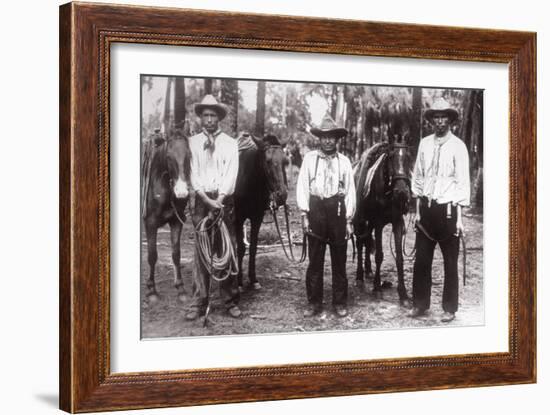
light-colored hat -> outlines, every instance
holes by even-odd
[[[202,113],[205,109],[211,109],[217,112],[219,117],[220,122],[227,114],[227,109],[225,105],[218,102],[213,95],[207,94],[209,95],[205,95],[201,103],[195,104],[194,109],[196,115],[200,117]]]
[[[433,116],[437,113],[443,113],[449,116],[451,123],[457,120],[459,115],[457,110],[452,107],[445,99],[441,98],[437,98],[429,109],[426,110],[424,115],[427,120],[432,121]]]
[[[347,135],[348,133],[347,129],[337,126],[336,122],[333,120],[331,116],[327,114],[323,119],[319,127],[318,128],[314,127],[309,131],[314,135],[320,138],[329,136],[334,137],[338,139],[343,137]]]

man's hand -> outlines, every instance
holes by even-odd
[[[347,222],[346,227],[346,239],[350,239],[353,234],[354,230],[353,225],[351,222]]]
[[[416,209],[414,217],[414,223],[415,225],[419,223],[420,223],[421,219],[420,210],[420,198],[416,198]]]
[[[208,197],[207,198],[206,203],[207,203],[211,210],[218,210],[223,209],[224,205],[221,202],[219,197],[216,199],[212,199]]]
[[[457,219],[456,228],[457,234],[460,235],[465,235],[465,228],[463,223],[461,219]]]
[[[310,225],[309,220],[307,214],[303,214],[305,215],[302,215],[302,229],[304,234],[306,234],[310,232]]]
[[[462,219],[462,207],[461,205],[457,205],[457,218],[456,229],[457,235],[465,235],[465,228]]]

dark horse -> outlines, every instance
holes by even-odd
[[[401,304],[408,305],[408,298],[404,282],[403,259],[403,252],[402,245],[405,228],[403,216],[408,212],[411,194],[410,187],[410,161],[407,145],[398,143],[392,144],[384,142],[375,145],[363,154],[355,173],[355,180],[357,188],[357,204],[354,225],[357,242],[358,261],[357,274],[357,285],[364,289],[364,279],[365,273],[372,276],[370,256],[372,249],[372,230],[375,234],[375,254],[376,270],[374,278],[374,291],[376,296],[381,297],[381,289],[380,268],[384,257],[382,247],[382,231],[387,224],[391,223],[394,237],[396,262],[398,277],[398,292]],[[366,248],[364,267],[363,266],[363,247]],[[366,173],[372,168],[370,174]]]
[[[288,161],[279,140],[274,135],[268,135],[262,140],[244,137],[249,146],[240,146],[239,155],[239,168],[235,191],[235,219],[238,262],[239,267],[238,280],[239,288],[243,286],[242,263],[246,248],[244,241],[244,223],[246,219],[250,219],[249,271],[248,276],[250,286],[254,289],[260,289],[262,285],[257,281],[255,265],[259,232],[263,219],[265,210],[271,207],[275,208],[286,204],[287,196],[287,181],[285,171],[285,166]]]
[[[157,234],[158,228],[168,223],[170,227],[172,251],[172,257],[174,269],[174,284],[177,289],[179,298],[183,300],[184,290],[180,267],[180,239],[183,223],[185,219],[184,211],[188,201],[190,186],[190,163],[191,155],[188,140],[182,134],[178,134],[167,141],[157,140],[144,163],[149,163],[148,174],[144,174],[143,192],[142,196],[144,200],[142,213],[146,232],[148,251],[149,275],[146,281],[147,290],[146,294],[150,301],[156,301],[158,297],[154,281],[155,267],[158,257],[157,250]]]

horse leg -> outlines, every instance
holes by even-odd
[[[261,289],[261,284],[257,281],[256,272],[256,258],[258,242],[258,237],[261,224],[263,217],[258,217],[251,220],[250,242],[249,251],[249,271],[248,276],[251,288],[257,290]]]
[[[396,257],[396,263],[398,278],[398,285],[397,289],[401,305],[407,307],[409,306],[409,301],[404,282],[404,270],[403,249],[403,245],[404,223],[402,215],[399,215],[399,218],[396,223],[392,225],[393,229],[393,234],[395,243]]]
[[[246,249],[244,241],[244,219],[237,217],[236,220],[236,231],[237,251],[238,267],[238,271],[237,278],[239,291],[242,291],[243,282],[242,269],[242,265],[243,259]]]
[[[364,234],[365,228],[363,224],[358,224],[355,229],[356,241],[357,262],[356,279],[356,285],[362,292],[364,289],[364,279],[363,256],[363,248],[365,244],[364,241]]]
[[[172,256],[174,276],[174,285],[177,290],[178,294],[178,298],[182,301],[184,301],[185,291],[182,277],[181,273],[180,262],[181,251],[180,250],[180,241],[182,228],[182,224],[176,219],[170,223],[171,242],[172,252]]]
[[[153,220],[149,219],[146,223],[146,232],[148,252],[149,276],[146,281],[146,289],[147,287],[146,295],[150,303],[154,303],[158,301],[159,297],[155,286],[155,266],[158,258],[157,247],[157,232],[158,230],[157,225]]]
[[[382,247],[382,236],[383,226],[377,225],[375,228],[375,257],[376,269],[373,284],[374,287],[373,290],[376,298],[381,298],[382,296],[381,281],[380,270],[384,255]]]
[[[363,292],[365,288],[364,280],[363,257],[363,253],[364,243],[362,238],[356,240],[357,263],[356,280],[356,286]]]
[[[372,238],[373,226],[369,223],[367,227],[364,240],[365,250],[364,273],[367,279],[368,278],[372,277],[371,256],[374,246],[374,242]]]

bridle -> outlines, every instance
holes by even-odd
[[[281,244],[284,253],[288,260],[293,263],[301,263],[305,261],[307,253],[306,240],[306,235],[304,235],[302,243],[302,251],[299,259],[296,259],[293,249],[293,244],[290,231],[289,208],[288,204],[284,203],[283,208],[285,216],[286,234],[288,241],[288,248],[285,246],[277,216],[277,212],[280,206],[278,205],[274,195],[276,191],[270,179],[271,176],[267,166],[267,161],[264,165],[264,173],[266,176],[269,188],[269,206],[277,232],[280,244]],[[264,161],[265,159],[265,153],[271,149],[282,149],[282,146],[273,144],[263,147],[264,155]],[[287,181],[284,170],[284,168],[281,164],[281,169],[283,169],[283,177],[285,181],[285,186],[287,185]]]
[[[183,225],[185,224],[185,216],[183,213],[183,219],[178,211],[174,201],[175,197],[174,190],[173,191],[174,185],[174,179],[170,175],[168,168],[168,147],[169,141],[173,140],[173,138],[168,138],[170,139],[165,139],[159,151],[162,152],[161,155],[166,164],[166,168],[161,175],[161,178],[167,175],[168,179],[168,183],[170,194],[170,203],[175,215],[179,222]]]
[[[408,159],[409,155],[409,145],[402,143],[394,143],[390,149],[389,160],[390,158],[390,164],[388,182],[389,186],[392,190],[397,180],[404,180],[410,188],[410,170],[406,164],[406,160]]]
[[[272,181],[272,176],[268,168],[267,164],[267,160],[266,153],[270,150],[280,150],[284,153],[282,146],[277,144],[273,144],[271,145],[267,145],[262,148],[264,159],[263,167],[265,176],[267,180],[270,196],[270,202],[276,203],[275,202],[273,195],[276,191],[275,187]],[[285,181],[285,186],[287,185],[286,180],[285,174],[283,166],[280,167],[283,171],[283,178]]]

